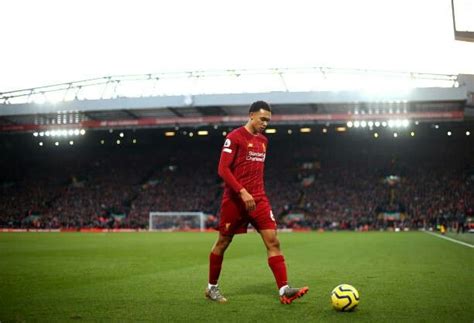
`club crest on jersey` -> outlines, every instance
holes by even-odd
[[[249,143],[247,147],[250,148],[254,147],[253,146],[253,143]]]

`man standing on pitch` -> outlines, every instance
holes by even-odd
[[[256,101],[250,105],[248,122],[243,126],[232,131],[227,136],[222,149],[218,170],[218,174],[225,181],[225,188],[221,206],[221,211],[219,225],[219,236],[212,248],[209,258],[209,283],[204,294],[208,299],[222,303],[228,300],[221,294],[217,284],[221,269],[225,251],[232,241],[234,234],[246,233],[248,224],[252,224],[259,232],[267,249],[268,263],[273,273],[279,290],[280,302],[284,304],[289,304],[297,298],[302,296],[308,292],[308,287],[294,288],[288,286],[285,260],[280,249],[280,244],[277,237],[276,224],[269,201],[265,193],[263,180],[264,166],[268,140],[263,134],[271,118],[271,108],[269,104],[263,101]]]

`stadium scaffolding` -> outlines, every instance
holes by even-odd
[[[0,104],[13,104],[57,102],[64,102],[78,100],[89,100],[184,95],[248,93],[271,92],[279,91],[284,92],[326,91],[343,90],[428,88],[433,87],[450,88],[459,86],[458,75],[409,72],[401,72],[335,68],[329,67],[308,67],[304,68],[237,69],[142,74],[109,76],[11,91],[0,92]]]

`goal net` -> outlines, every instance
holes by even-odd
[[[167,231],[195,231],[204,231],[204,227],[205,215],[203,212],[149,212],[149,231],[154,231],[158,230]]]

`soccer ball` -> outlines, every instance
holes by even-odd
[[[359,294],[357,290],[353,286],[346,284],[341,284],[334,288],[331,293],[331,297],[332,305],[336,310],[341,311],[351,311],[358,306],[359,302]]]

